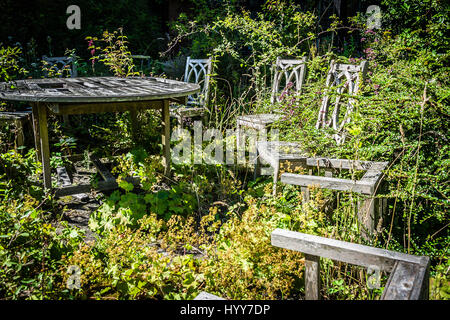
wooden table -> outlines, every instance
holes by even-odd
[[[146,109],[162,109],[162,137],[164,166],[166,175],[170,170],[170,126],[169,103],[174,102],[185,104],[188,96],[200,91],[200,85],[192,83],[188,83],[166,79],[150,77],[141,78],[137,77],[126,78],[108,77],[82,77],[80,78],[62,78],[21,80],[7,83],[0,83],[0,100],[26,101],[32,103],[33,113],[33,125],[35,129],[35,140],[38,156],[42,162],[45,188],[51,189],[51,179],[50,156],[47,119],[48,112],[60,115],[82,114],[108,112],[119,112],[130,111],[132,122],[136,124],[136,115],[138,111]]]

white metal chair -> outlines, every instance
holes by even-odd
[[[333,137],[339,145],[345,141],[345,136],[344,125],[350,122],[350,115],[353,110],[353,98],[348,98],[347,109],[343,119],[339,123],[339,116],[342,105],[341,96],[347,88],[350,97],[356,95],[359,89],[359,85],[365,76],[367,69],[367,61],[362,61],[359,65],[343,64],[338,63],[331,61],[326,83],[327,90],[322,102],[317,123],[315,128],[333,127],[335,130]],[[262,160],[268,163],[274,169],[273,176],[274,186],[273,193],[276,194],[276,186],[278,179],[280,163],[287,162],[292,163],[305,161],[307,157],[306,152],[300,144],[294,142],[274,141],[257,142],[256,153],[257,151],[257,161]],[[332,118],[328,120],[330,97],[329,99],[330,90],[337,87],[338,94],[335,101]],[[259,173],[259,164],[257,163],[256,173]],[[342,83],[345,79],[346,83]]]
[[[328,127],[332,127],[335,132],[333,137],[339,145],[345,141],[345,133],[344,126],[350,122],[350,115],[354,108],[354,99],[350,97],[349,98],[346,106],[347,108],[341,122],[339,120],[341,108],[343,104],[341,102],[342,94],[346,91],[349,96],[353,96],[356,95],[359,89],[360,82],[364,79],[367,71],[367,61],[362,61],[360,65],[342,64],[337,63],[333,60],[330,65],[330,69],[327,76],[326,85],[329,91],[330,88],[337,87],[337,93],[332,114],[331,119],[327,119],[330,112],[330,99],[328,94],[325,94],[319,113],[316,125],[317,129]]]
[[[257,158],[269,163],[274,170],[273,175],[273,194],[276,195],[276,187],[281,163],[287,163],[302,167],[307,170],[310,174],[298,174],[284,173],[281,177],[282,183],[301,185],[305,200],[309,201],[309,193],[308,186],[313,185],[326,189],[357,192],[363,194],[365,199],[359,202],[358,219],[361,225],[361,234],[367,239],[376,229],[383,216],[387,206],[387,199],[376,197],[383,179],[383,171],[387,166],[388,162],[378,162],[341,159],[309,158],[306,151],[299,143],[278,141],[257,142]],[[331,127],[334,131],[332,137],[338,145],[344,143],[346,135],[344,126],[352,120],[350,116],[354,108],[354,97],[357,93],[367,71],[367,61],[362,61],[359,65],[341,64],[331,61],[330,67],[326,82],[327,91],[322,101],[316,126],[317,129]],[[365,171],[364,175],[360,180],[333,178],[333,171],[340,171],[343,169]],[[330,90],[337,90],[330,120],[327,115],[331,113],[330,106]],[[325,172],[325,177],[312,175],[312,168],[320,169]],[[346,90],[348,94],[348,100],[344,103],[343,94]],[[256,174],[260,171],[257,162]],[[340,111],[346,105],[345,112]],[[341,113],[344,117],[340,120]]]
[[[293,87],[295,86],[295,92],[300,92],[303,86],[306,72],[306,57],[302,57],[301,59],[282,59],[278,57],[274,66],[274,75],[272,85],[271,103],[273,104],[281,102],[289,84]],[[263,130],[268,128],[273,123],[280,120],[283,116],[279,111],[276,113],[256,114],[239,116],[236,121],[237,129],[237,145],[241,147],[241,136],[240,131],[242,127],[251,128],[257,130]]]
[[[199,84],[201,88],[200,92],[190,96],[187,99],[186,105],[180,105],[172,106],[170,112],[172,117],[177,118],[180,126],[182,126],[184,121],[186,118],[203,117],[205,113],[209,100],[209,85],[212,72],[212,58],[202,59],[191,59],[191,57],[187,57],[184,79],[185,82],[190,82]]]

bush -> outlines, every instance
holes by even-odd
[[[6,299],[45,299],[59,297],[61,293],[58,285],[61,280],[59,270],[62,265],[62,257],[77,247],[82,237],[81,231],[68,227],[63,222],[58,230],[49,223],[49,219],[44,216],[49,214],[38,208],[42,205],[32,198],[26,195],[23,201],[0,202],[0,296]]]

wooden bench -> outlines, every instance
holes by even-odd
[[[430,258],[426,256],[416,256],[378,248],[331,239],[282,229],[275,229],[271,235],[272,246],[305,253],[305,299],[310,300],[320,300],[320,257],[379,270],[391,273],[381,297],[382,300],[416,300],[429,298],[429,272]]]

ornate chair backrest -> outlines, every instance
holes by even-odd
[[[71,57],[51,57],[43,56],[41,59],[47,63],[47,69],[51,70],[57,74],[59,78],[63,77],[65,71],[69,73],[70,77],[77,77],[77,70],[76,65],[74,59]],[[45,73],[45,77],[50,77],[49,72]]]
[[[189,96],[187,104],[188,107],[206,107],[208,103],[209,97],[209,86],[210,78],[212,71],[212,58],[204,59],[192,59],[188,56],[187,58],[184,79],[185,82],[190,82],[199,84],[201,88],[200,92],[196,94]]]
[[[333,137],[339,145],[345,141],[345,133],[343,129],[346,124],[350,122],[350,114],[352,113],[354,106],[354,99],[350,96],[355,96],[358,92],[360,84],[365,77],[368,65],[365,60],[358,65],[336,63],[332,59],[326,81],[327,92],[323,98],[316,125],[317,129],[328,127],[332,127],[335,131]],[[329,96],[331,88],[337,88],[337,95],[333,106],[334,108],[332,112],[331,119],[327,119],[330,112],[330,98]],[[344,104],[341,100],[345,91],[347,91],[348,97],[345,113],[341,121],[339,120],[341,112],[341,109]]]
[[[274,67],[275,69],[272,87],[271,104],[281,101],[283,96],[283,92],[290,87],[289,83],[292,83],[292,87],[295,86],[295,91],[300,92],[302,88],[304,82],[306,71],[306,62],[307,58],[303,57],[300,59],[281,59],[279,56]]]

